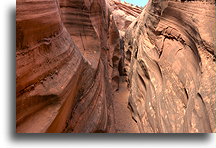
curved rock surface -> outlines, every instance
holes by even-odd
[[[215,55],[215,1],[175,1],[169,0],[165,1],[155,0],[150,0],[145,9],[136,21],[132,23],[126,33],[125,40],[125,56],[127,60],[125,70],[128,71],[130,92],[129,105],[133,114],[133,118],[138,124],[140,132],[155,133],[186,133],[192,133],[215,132]]]
[[[75,100],[79,86],[78,80],[80,79],[80,74],[84,71],[86,64],[81,54],[71,39],[69,34],[64,27],[61,21],[58,4],[56,1],[48,0],[50,1],[43,1],[17,1],[16,26],[17,31],[16,34],[17,38],[16,51],[16,63],[17,67],[16,72],[16,88],[17,92],[16,107],[16,114],[17,132],[45,132],[50,131],[49,128],[56,125],[53,124],[59,123],[55,128],[52,132],[60,132],[64,129],[64,125],[70,113],[70,108],[74,106]],[[61,122],[60,124],[57,118],[61,118]]]
[[[114,131],[113,125],[112,92],[112,87],[111,83],[113,74],[115,70],[111,70],[108,66],[112,57],[109,53],[109,46],[111,51],[119,47],[119,43],[115,43],[111,36],[108,39],[109,32],[115,39],[118,38],[118,29],[115,35],[115,22],[109,22],[108,8],[107,11],[105,1],[101,0],[96,1],[65,1],[61,0],[59,5],[58,1],[48,0],[50,1],[25,1],[17,0],[17,16],[16,20],[17,26],[17,49],[16,53],[17,67],[16,73],[17,87],[17,116],[16,120],[17,124],[17,132],[110,132]],[[69,10],[75,9],[76,13],[75,15]]]
[[[143,132],[151,133],[184,132],[194,133],[201,132],[215,132],[215,43],[215,0],[200,1],[150,0],[144,10],[118,0],[17,0],[16,21],[16,129],[17,133],[59,133],[63,132],[84,133],[98,133],[109,132],[126,133],[130,132],[134,133]]]

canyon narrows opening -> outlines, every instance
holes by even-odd
[[[215,32],[215,0],[196,0],[192,1],[182,0],[150,0],[145,7],[136,6],[119,0],[17,0],[16,17],[16,133],[23,133],[197,133],[216,132],[215,125],[215,78],[216,74],[215,63]]]

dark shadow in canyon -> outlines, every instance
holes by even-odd
[[[9,51],[7,59],[7,63],[4,63],[9,67],[8,69],[9,79],[7,91],[9,98],[5,98],[3,99],[7,99],[10,101],[7,101],[7,109],[8,107],[7,113],[9,117],[9,121],[7,121],[10,125],[8,130],[12,136],[12,138],[15,132],[16,134],[16,8],[12,7],[10,7],[8,11],[8,20],[7,24],[9,25],[9,31],[8,40],[7,38],[8,43]],[[6,50],[5,48],[4,50]]]
[[[125,134],[127,133],[121,134],[107,134],[101,133],[81,134],[68,133],[56,134],[19,134],[13,133],[11,139],[12,140],[16,142],[16,141],[23,142],[34,142],[38,141],[43,142],[52,142],[54,141],[58,143],[59,142],[82,142],[80,143],[87,142],[96,142],[94,143],[103,142],[110,141],[110,140],[114,142],[141,142],[143,143],[150,142],[154,143],[155,141],[160,142],[168,142],[166,143],[173,142],[191,142],[195,143],[200,142],[206,142],[210,139],[211,135],[209,134],[158,134]]]

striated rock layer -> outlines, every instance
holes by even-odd
[[[199,1],[150,0],[144,10],[118,0],[17,0],[16,21],[16,129],[17,133],[51,133],[72,132],[76,133],[107,132],[143,132],[151,133],[184,132],[194,133],[201,132],[215,132],[215,55],[215,0]]]
[[[70,114],[71,109],[74,105],[80,84],[79,81],[81,78],[80,74],[84,72],[87,65],[87,62],[83,59],[81,54],[71,39],[69,34],[64,27],[61,21],[58,4],[56,1],[48,0],[50,1],[43,1],[17,1],[16,22],[16,34],[17,38],[16,51],[16,85],[17,94],[16,105],[16,118],[17,132],[60,132],[65,128],[65,124]],[[51,129],[55,126],[54,130]]]
[[[118,66],[119,56],[119,43],[118,41],[119,35],[114,23],[108,14],[108,9],[106,9],[106,4],[104,0],[85,1],[71,0],[60,0],[60,6],[58,1],[51,0],[45,1],[33,1],[29,0],[25,1],[17,0],[17,16],[16,20],[17,38],[16,62],[17,66],[16,73],[17,94],[16,105],[16,118],[17,132],[37,133],[40,132],[114,132],[113,119],[112,96],[112,79],[115,80],[116,66]],[[116,81],[113,87],[117,87]]]
[[[106,126],[113,124],[113,119],[112,94],[113,90],[118,89],[118,76],[119,78],[118,70],[118,66],[120,58],[119,41],[119,36],[118,31],[115,25],[104,0],[96,0],[92,1],[84,0],[60,0],[60,4],[62,19],[66,27],[75,43],[79,48],[82,54],[89,64],[93,69],[93,73],[89,71],[86,72],[87,77],[83,81],[84,83],[81,89],[83,91],[80,95],[80,100],[76,104],[71,115],[70,122],[68,125],[67,130],[71,132],[92,132],[92,128],[95,126],[99,126],[95,132],[109,132],[115,129],[108,130],[104,130]],[[114,128],[114,125],[111,126]]]
[[[140,132],[149,133],[172,133],[176,132],[181,133],[183,132],[192,133],[215,132],[215,55],[215,1],[175,1],[169,0],[165,1],[157,0],[150,0],[145,9],[136,21],[131,24],[128,29],[125,36],[125,50],[126,64],[125,68],[128,75],[130,91],[129,105],[131,109],[133,116],[139,127]]]

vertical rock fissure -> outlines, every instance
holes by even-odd
[[[187,0],[150,0],[143,10],[139,7],[117,0],[54,0],[48,2],[44,0],[26,1],[18,0],[17,4],[16,27],[17,42],[16,51],[16,127],[16,131],[20,133],[58,133],[62,132],[75,133],[137,133],[141,132],[150,133],[192,133],[215,132],[215,37],[215,0],[209,0],[204,1],[198,0],[193,1]]]

